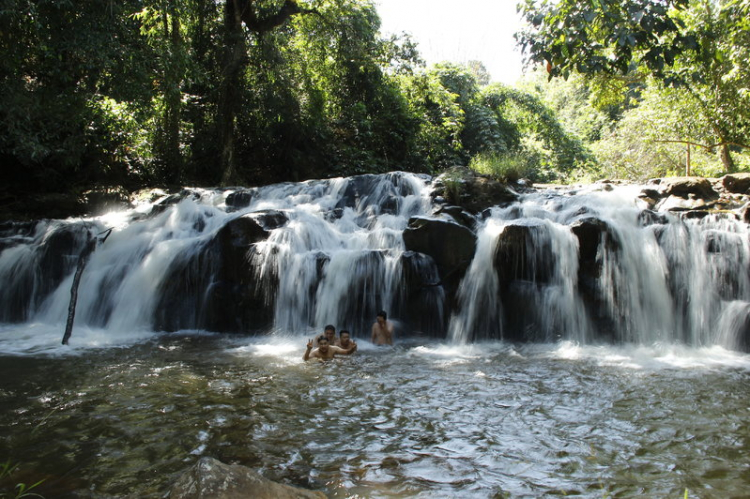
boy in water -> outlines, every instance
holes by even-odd
[[[377,314],[376,321],[372,327],[372,336],[371,340],[374,345],[393,345],[393,324],[387,320],[387,315],[385,311],[381,311]]]
[[[329,360],[338,354],[348,355],[354,353],[356,350],[357,346],[355,342],[351,341],[349,348],[342,348],[334,345],[330,345],[328,340],[325,336],[321,336],[318,340],[318,347],[313,350],[313,341],[309,339],[303,358],[304,361],[314,358],[325,360]]]

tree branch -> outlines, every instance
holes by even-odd
[[[259,18],[253,6],[253,0],[238,0],[238,4],[240,13],[240,17],[249,30],[261,34],[268,32],[284,24],[293,16],[299,14],[305,14],[318,13],[313,9],[307,9],[300,6],[296,0],[286,0],[278,12],[267,17]]]
[[[749,145],[727,141],[723,141],[713,144],[702,144],[688,140],[670,139],[656,140],[656,139],[652,142],[661,143],[678,143],[695,146],[706,149],[707,151],[711,151],[719,147],[726,146],[732,146],[746,149],[750,149]]]

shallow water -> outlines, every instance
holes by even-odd
[[[68,349],[48,342],[57,332],[38,325],[0,328],[0,456],[22,464],[14,479],[28,483],[45,478],[38,491],[46,497],[162,497],[179,474],[204,455],[249,466],[273,480],[323,491],[328,497],[685,497],[719,498],[746,497],[750,484],[750,356],[717,348],[699,349],[667,345],[644,347],[576,346],[569,343],[521,346],[498,342],[458,346],[414,338],[401,340],[395,348],[377,348],[362,340],[358,354],[326,363],[301,362],[305,336],[228,336],[193,332],[168,335],[140,334],[122,338],[105,338],[95,331],[80,331]]]

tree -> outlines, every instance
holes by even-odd
[[[570,0],[550,1],[526,0],[519,7],[527,22],[527,29],[517,34],[517,38],[531,62],[546,64],[550,76],[567,76],[573,71],[586,74],[629,74],[634,64],[643,66],[656,76],[670,83],[677,83],[679,76],[670,71],[679,54],[698,50],[697,35],[687,29],[675,14],[689,4],[689,0]]]
[[[709,147],[718,148],[726,171],[733,171],[735,167],[731,154],[732,148],[747,148],[750,141],[750,109],[746,87],[748,73],[744,62],[750,48],[747,31],[750,8],[748,0],[587,0],[583,1],[565,0],[554,2],[527,0],[521,7],[529,27],[517,36],[530,62],[545,62],[550,77],[568,76],[573,72],[605,78],[618,77],[627,82],[644,81],[648,77],[663,87],[683,87],[688,90],[687,97],[695,100],[704,122],[714,136]]]
[[[150,52],[138,35],[137,22],[131,17],[136,11],[136,2],[125,1],[105,6],[93,0],[74,2],[35,2],[23,0],[7,0],[0,11],[0,77],[3,91],[0,95],[0,153],[4,159],[3,184],[41,192],[78,192],[93,184],[122,181],[133,166],[127,135],[113,125],[122,117],[113,113],[114,108],[124,113],[126,107],[111,103],[129,101],[128,113],[150,102],[151,95],[147,75],[151,67]]]
[[[303,7],[295,0],[285,0],[281,5],[271,0],[225,0],[224,9],[224,61],[219,88],[218,121],[221,150],[222,185],[229,185],[237,180],[237,167],[238,159],[236,147],[236,123],[237,111],[241,106],[241,92],[244,74],[248,64],[247,43],[243,24],[257,40],[286,23],[295,15],[311,13],[314,11]]]

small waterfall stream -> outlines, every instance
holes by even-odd
[[[190,189],[129,210],[90,219],[7,224],[0,227],[0,322],[64,324],[77,257],[87,240],[108,227],[115,227],[111,237],[93,253],[81,281],[76,324],[111,331],[172,331],[184,329],[242,332],[276,331],[303,334],[331,323],[366,338],[377,310],[386,309],[405,335],[425,335],[461,343],[493,339],[530,342],[571,341],[582,344],[605,342],[643,344],[668,343],[748,349],[750,293],[750,239],[747,225],[731,213],[694,216],[648,211],[638,196],[638,186],[531,192],[477,215],[450,216],[432,196],[432,178],[405,172],[273,185],[249,189]],[[476,235],[474,257],[450,270],[440,265],[430,248],[418,252],[405,243],[404,232],[415,230],[415,219],[432,219],[444,224],[461,224]],[[437,234],[448,243],[452,236]]]

